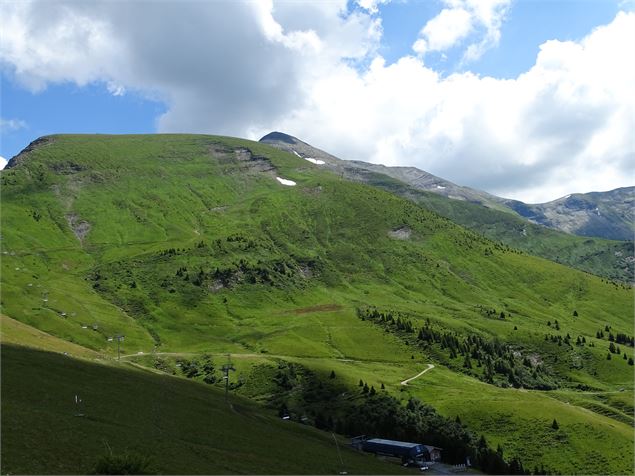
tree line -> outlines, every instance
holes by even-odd
[[[333,370],[327,379],[299,364],[280,361],[272,379],[275,385],[269,399],[269,404],[277,408],[280,416],[311,424],[320,429],[337,432],[351,437],[361,435],[421,443],[442,448],[442,461],[451,464],[465,463],[468,457],[474,466],[490,474],[548,474],[549,470],[543,467],[529,471],[518,457],[505,459],[503,450],[500,446],[495,450],[490,447],[484,436],[476,437],[461,423],[460,418],[451,419],[441,415],[431,406],[415,398],[409,398],[405,404],[387,393],[383,388],[377,389],[362,380],[356,391],[339,382]]]
[[[360,319],[368,320],[400,334],[404,339],[417,345],[421,350],[436,351],[448,367],[476,377],[485,382],[501,386],[508,386],[547,390],[557,388],[558,385],[553,375],[536,359],[523,354],[517,349],[496,339],[487,339],[479,335],[473,334],[464,337],[455,332],[434,328],[428,318],[422,327],[417,330],[408,318],[392,311],[380,311],[375,308],[357,308],[357,314]],[[564,340],[569,343],[570,336]]]

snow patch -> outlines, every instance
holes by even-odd
[[[445,186],[437,185],[436,188],[439,189],[443,189],[447,188]]]
[[[295,186],[296,184],[296,182],[294,181],[285,179],[280,177],[276,177],[276,178],[282,185],[291,186]]]
[[[325,162],[321,160],[313,158],[308,157],[304,157],[301,155],[296,151],[292,149],[293,155],[294,153],[297,157],[302,158],[312,163],[317,165],[321,165],[325,164]]]

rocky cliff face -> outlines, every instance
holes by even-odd
[[[541,204],[525,204],[521,202],[509,201],[507,205],[522,216],[536,223],[567,232],[583,236],[597,236],[605,238],[623,240],[633,240],[633,234],[635,197],[635,187],[625,187],[606,192],[594,192],[583,194],[572,194],[553,201]]]

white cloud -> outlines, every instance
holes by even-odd
[[[0,56],[2,67],[26,87],[37,92],[50,83],[69,81],[80,84],[98,81],[113,94],[133,91],[164,100],[168,111],[158,119],[158,131],[217,133],[255,138],[272,130],[283,130],[343,158],[366,160],[395,165],[414,165],[456,182],[527,201],[544,201],[572,192],[632,185],[635,148],[631,132],[635,129],[634,52],[635,13],[620,13],[610,25],[596,29],[579,42],[550,41],[542,45],[534,66],[518,78],[505,80],[460,72],[444,78],[425,65],[420,57],[406,56],[389,65],[378,55],[382,20],[371,10],[378,2],[368,2],[365,10],[348,11],[346,0],[330,2],[150,2],[84,2],[0,3],[3,26]],[[449,33],[423,27],[419,52],[464,45],[466,58],[477,56],[497,42],[508,1],[446,0],[445,9],[469,13],[469,26],[464,14],[445,14],[457,27]],[[168,35],[165,21],[172,22]]]
[[[24,120],[16,119],[10,119],[0,118],[0,129],[3,132],[14,131],[26,128],[28,127],[26,122]]]
[[[0,170],[4,169],[8,162],[4,157],[0,156]]]
[[[444,9],[435,17],[426,23],[421,32],[421,37],[418,41],[425,38],[426,48],[424,51],[418,51],[421,55],[427,51],[444,51],[453,46],[466,37],[473,28],[472,17],[467,11],[462,8],[454,8],[450,9]]]
[[[44,89],[48,83],[71,80],[82,86],[92,81],[105,79],[108,75],[108,70],[100,65],[123,64],[117,58],[125,52],[125,45],[121,45],[108,22],[86,12],[79,5],[61,3],[48,5],[25,2],[2,2],[0,6],[3,20],[2,40],[0,44],[0,57],[3,63],[10,65],[16,77],[21,83],[34,92]]]
[[[620,13],[611,24],[597,29],[579,42],[549,41],[542,45],[534,67],[517,78],[506,80],[461,73],[442,78],[416,58],[404,58],[388,66],[377,58],[366,72],[360,73],[340,64],[310,90],[311,106],[297,110],[285,120],[274,125],[275,130],[284,130],[344,157],[393,165],[413,165],[451,180],[506,196],[532,202],[545,201],[576,191],[606,190],[635,183],[633,171],[635,116],[635,64],[627,59],[635,54],[635,14]]]
[[[357,4],[362,8],[372,13],[377,13],[379,5],[390,3],[391,0],[357,0]]]
[[[254,8],[256,9],[258,22],[267,40],[279,43],[291,49],[303,51],[306,47],[314,51],[319,51],[322,47],[321,41],[314,30],[302,31],[292,31],[285,34],[282,25],[275,20],[273,13],[274,7],[273,0],[262,0],[254,3]]]
[[[464,51],[463,61],[475,61],[488,49],[498,44],[502,24],[510,5],[511,0],[445,0],[446,7],[436,16],[428,21],[420,31],[419,36],[412,47],[416,54],[422,56],[431,51],[442,52],[463,44],[468,37],[476,36],[477,41],[468,45]]]

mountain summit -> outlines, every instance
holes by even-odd
[[[260,142],[271,143],[284,142],[282,143],[293,144],[300,142],[297,138],[281,132],[275,131],[264,136],[259,140]]]

